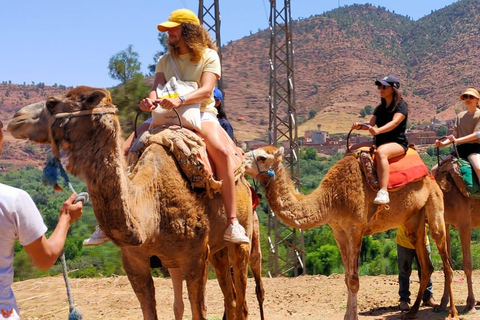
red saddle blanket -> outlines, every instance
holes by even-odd
[[[389,190],[398,188],[416,180],[423,178],[429,174],[428,169],[420,156],[416,150],[410,147],[409,147],[406,154],[389,160],[390,166],[390,172],[388,186]],[[359,152],[364,154],[361,155],[362,167],[365,173],[368,182],[374,190],[378,190],[378,182],[376,172],[375,170],[370,169],[365,159],[365,154],[366,152],[370,158],[370,153],[364,149]],[[375,157],[373,157],[373,163],[375,163]]]

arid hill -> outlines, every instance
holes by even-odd
[[[295,98],[297,111],[298,135],[303,136],[305,131],[320,128],[331,133],[347,133],[353,121],[366,121],[358,115],[366,105],[377,106],[379,98],[374,82],[376,78],[395,73],[401,80],[401,90],[410,108],[409,122],[414,123],[429,123],[432,118],[451,119],[463,106],[458,96],[466,86],[477,86],[480,78],[480,48],[477,44],[480,32],[480,2],[476,0],[460,0],[417,21],[368,4],[346,6],[318,15],[314,15],[293,22],[294,72]],[[225,106],[238,140],[267,139],[270,69],[269,59],[270,35],[267,29],[222,46],[223,80],[225,92]],[[37,84],[19,85],[3,83],[0,87],[0,119],[8,122],[16,109],[66,90],[65,86],[49,87]],[[7,155],[11,161],[19,161],[37,152],[31,144],[25,143],[21,151],[11,150],[7,140]],[[240,117],[244,117],[246,121],[236,121]]]

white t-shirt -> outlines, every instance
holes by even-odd
[[[0,319],[18,319],[19,310],[11,286],[13,282],[14,270],[13,272],[14,243],[17,239],[22,246],[30,244],[42,236],[48,230],[39,211],[28,193],[23,190],[5,185],[0,183]]]

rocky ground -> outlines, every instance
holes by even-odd
[[[347,295],[343,274],[336,274],[329,276],[302,276],[295,278],[263,278],[266,295],[264,304],[266,319],[273,320],[342,320],[346,309]],[[83,314],[85,320],[106,319],[142,319],[140,306],[125,276],[88,279],[71,279],[73,297],[77,307]],[[59,276],[18,282],[13,285],[24,320],[43,319],[67,319],[69,314],[68,303],[63,277]],[[360,290],[358,296],[359,320],[391,320],[401,318],[402,313],[398,308],[398,285],[396,276],[365,276],[360,278]],[[173,319],[172,303],[173,299],[173,289],[169,279],[155,278],[157,306],[159,319]],[[206,297],[208,320],[220,320],[223,309],[222,295],[215,279],[207,282],[207,293]],[[463,271],[455,271],[453,284],[455,302],[460,312],[465,305],[467,289]],[[259,310],[255,295],[255,286],[253,278],[248,281],[247,296],[250,319],[260,319]],[[430,307],[420,307],[417,319],[438,320],[447,318],[447,312],[434,312]],[[443,289],[443,274],[437,270],[432,277],[434,283],[435,299],[439,302]],[[192,319],[186,292],[183,295],[186,306],[184,319]],[[412,274],[411,292],[416,292],[418,288],[417,274]],[[474,314],[460,315],[461,319],[480,319],[480,312]],[[480,281],[480,270],[474,272],[474,284]]]

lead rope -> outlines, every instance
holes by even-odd
[[[47,162],[45,167],[43,171],[42,181],[46,184],[54,185],[56,190],[62,190],[58,185],[57,181],[58,177],[57,169],[72,193],[76,193],[76,192],[69,180],[69,179],[59,159],[54,157]],[[83,313],[79,309],[75,307],[71,290],[66,262],[65,253],[63,249],[61,255],[62,272],[66,287],[67,295],[69,303],[69,313],[68,320],[83,320]],[[78,195],[74,202],[83,201],[84,206],[89,200],[89,195],[87,192],[83,192]]]

